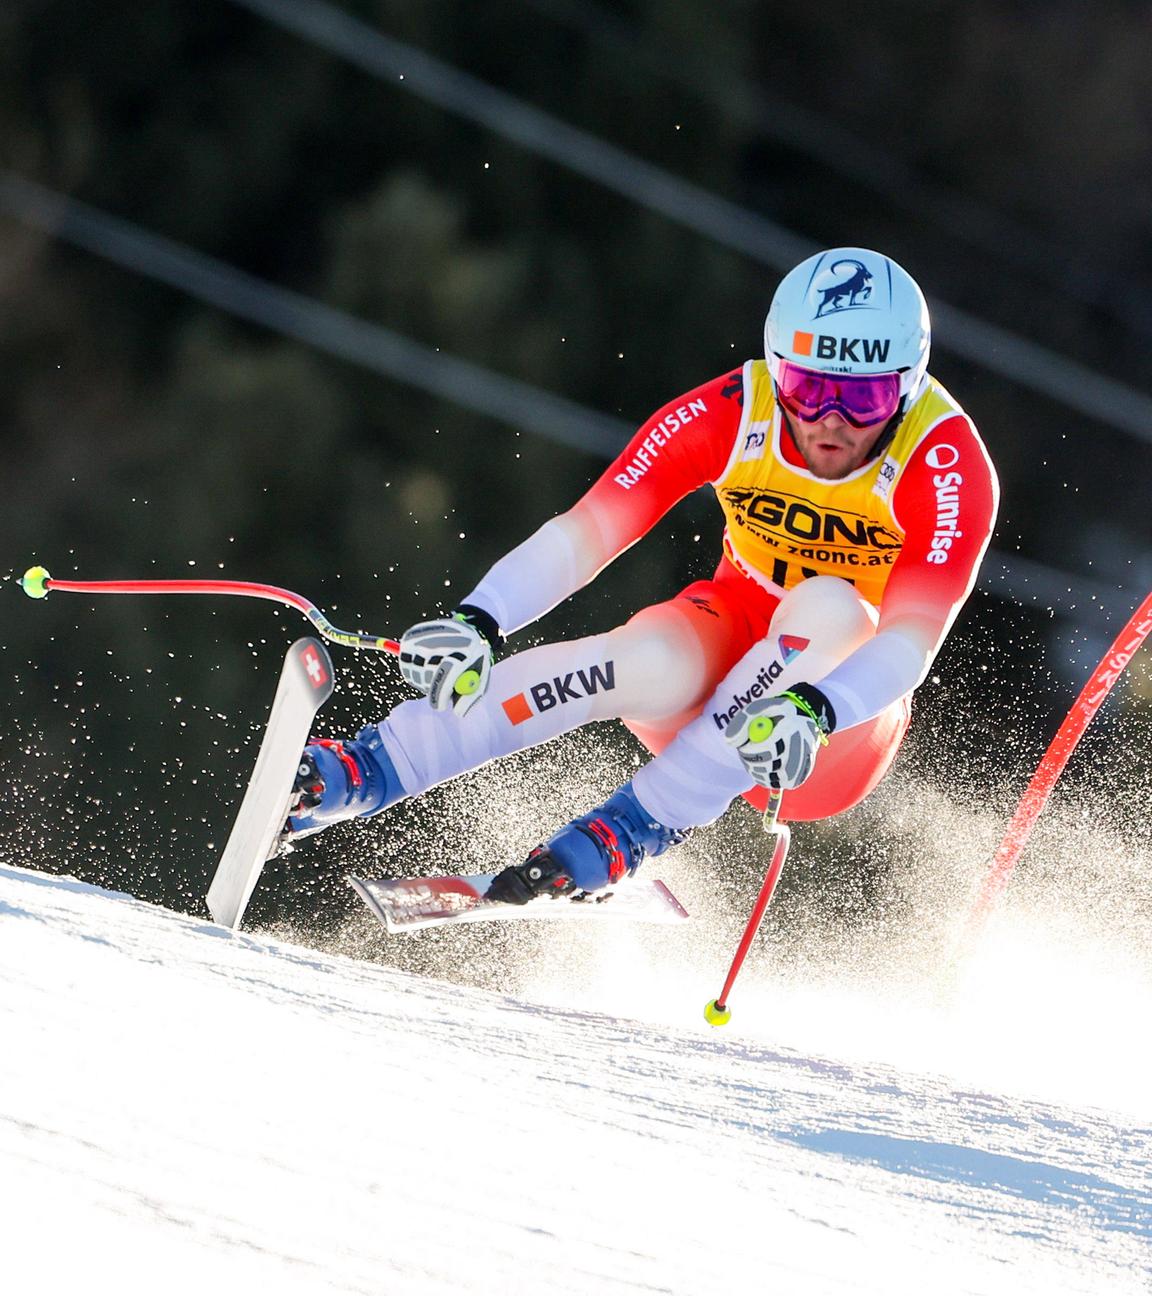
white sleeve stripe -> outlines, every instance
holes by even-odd
[[[572,538],[559,518],[553,518],[496,563],[472,592],[460,601],[481,607],[492,614],[505,634],[510,634],[541,617],[586,584],[596,573],[587,563],[581,564]]]
[[[885,629],[853,653],[823,679],[810,681],[826,695],[835,712],[837,731],[855,726],[877,716],[890,705],[916,688],[926,675],[935,656],[930,649],[899,629]]]

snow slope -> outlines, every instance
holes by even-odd
[[[910,1069],[809,1055],[770,1041],[688,1025],[668,1026],[507,998],[220,928],[66,879],[0,867],[0,1261],[6,1293],[229,1293],[737,1293],[1147,1293],[1152,1282],[1152,1134],[1139,1115],[973,1089]]]

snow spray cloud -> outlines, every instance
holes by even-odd
[[[958,1076],[968,1083],[1014,1086],[1023,1092],[1127,1108],[1143,1101],[1140,1029],[1152,1009],[1152,854],[1147,825],[1130,807],[1152,802],[1148,770],[1129,769],[1126,785],[1104,804],[1096,781],[1072,770],[1041,823],[1002,909],[969,959],[952,965],[953,941],[1011,811],[1011,795],[977,801],[970,786],[950,789],[905,767],[863,805],[829,824],[798,826],[786,875],[741,983],[730,1032],[770,1038],[779,1045]],[[447,980],[494,989],[541,1002],[705,1031],[701,1008],[719,987],[767,862],[767,842],[756,815],[739,805],[677,849],[645,866],[670,883],[694,917],[683,927],[481,925],[389,939],[359,912],[323,940],[326,947]],[[444,786],[356,839],[360,850],[381,852],[379,872],[485,871],[514,861],[568,818],[596,803],[633,772],[639,753],[629,739],[604,726],[577,733]],[[1089,742],[1084,761],[1095,771],[1101,767]]]

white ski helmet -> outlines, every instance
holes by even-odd
[[[844,247],[821,252],[802,262],[785,276],[775,292],[765,324],[765,357],[774,381],[779,381],[779,361],[786,360],[810,370],[851,375],[900,374],[901,409],[918,390],[926,372],[930,347],[930,322],[926,301],[913,278],[889,257],[867,249]]]

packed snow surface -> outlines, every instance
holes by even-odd
[[[1027,1086],[968,1085],[951,1073],[797,1047],[805,1000],[782,999],[773,1037],[761,1000],[749,994],[727,1031],[709,1031],[699,1013],[713,986],[700,986],[680,1022],[612,1015],[471,989],[208,924],[67,879],[0,867],[0,1230],[5,1293],[437,1293],[978,1293],[1144,1293],[1152,1286],[1152,1138],[1140,1099],[1102,1106],[1027,1093]]]

